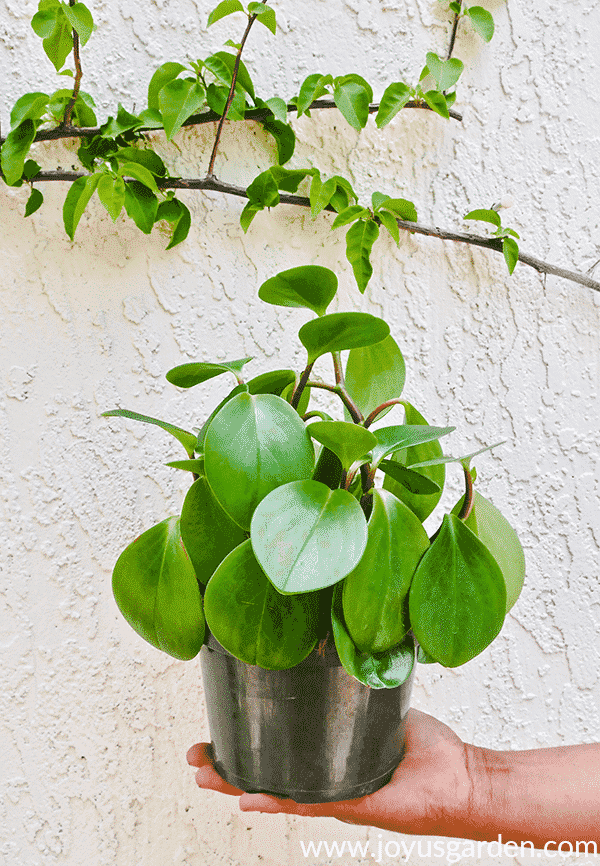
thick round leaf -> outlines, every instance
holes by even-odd
[[[406,682],[413,671],[415,658],[415,641],[410,633],[398,646],[379,654],[362,653],[354,644],[344,622],[342,608],[342,592],[343,584],[339,584],[334,588],[331,617],[334,639],[339,658],[347,673],[371,688],[394,688]]]
[[[207,585],[205,596],[205,611],[209,629],[222,646],[243,662],[269,669],[283,669],[294,667],[308,655],[316,644],[318,631],[318,602],[316,594],[293,596],[280,595],[266,577],[254,555],[250,541],[247,540],[230,553],[217,569]]]
[[[344,619],[353,641],[362,652],[380,653],[398,644],[409,630],[407,596],[413,575],[420,559],[429,546],[429,539],[419,519],[392,494],[384,490],[375,490],[373,508],[369,521],[367,546],[360,562],[344,581],[343,598]]]
[[[355,312],[329,314],[318,319],[309,322],[302,326],[298,333],[299,339],[307,350],[309,363],[313,362],[324,353],[364,347],[378,343],[385,339],[389,334],[389,326],[381,319],[366,313]]]
[[[190,659],[198,655],[204,639],[205,625],[200,592],[194,569],[182,542],[179,527],[179,518],[171,517],[149,529],[124,550],[114,568],[112,582],[114,596],[121,613],[136,632],[155,647],[178,659]]]
[[[332,490],[337,489],[340,485],[342,474],[342,465],[338,456],[326,447],[323,447],[319,454],[313,476],[313,480],[321,482],[327,485]]]
[[[491,643],[501,630],[506,611],[506,587],[502,573],[492,554],[470,529],[455,515],[447,514],[437,535],[416,569],[409,595],[409,612],[413,632],[426,653],[444,666],[451,667],[462,665],[479,654]]]
[[[412,510],[422,522],[433,512],[441,497],[445,481],[445,468],[442,464],[427,467],[419,468],[418,473],[430,479],[439,486],[440,490],[436,493],[425,495],[416,495],[411,492],[403,485],[396,482],[388,474],[384,480],[383,487],[391,492]],[[435,459],[442,456],[442,449],[438,439],[411,446],[393,454],[393,460],[411,466],[424,460]],[[406,424],[412,425],[427,425],[426,419],[409,403],[404,402]]]
[[[239,360],[214,363],[212,362],[189,363],[177,366],[168,371],[166,375],[167,381],[179,387],[185,388],[189,388],[206,381],[225,372],[230,372],[237,376],[245,364],[253,358],[245,358]]]
[[[373,410],[386,401],[401,396],[405,381],[405,364],[401,352],[394,339],[389,334],[385,339],[373,345],[350,350],[346,365],[345,380],[347,389],[355,404],[365,417]],[[388,410],[377,416],[380,420]]]
[[[499,566],[505,580],[507,592],[506,613],[512,608],[519,596],[523,586],[525,575],[525,559],[523,549],[516,533],[507,520],[495,506],[475,490],[472,510],[469,516],[464,522],[477,536],[484,544],[493,556]],[[453,513],[458,513],[462,505],[463,499],[453,508]]]
[[[252,545],[257,558],[268,577],[281,593],[302,593],[327,587],[339,581],[357,565],[364,551],[367,540],[367,523],[358,501],[346,490],[332,490],[324,484],[313,480],[306,480],[287,484],[276,489],[259,504],[252,519],[251,530]]]
[[[260,299],[270,304],[291,307],[304,307],[312,310],[319,316],[324,315],[329,304],[337,292],[338,281],[336,275],[330,269],[314,265],[308,265],[290,269],[282,272],[271,278],[262,284],[258,293]]]
[[[205,584],[218,566],[229,553],[246,539],[246,534],[223,510],[214,495],[205,477],[200,477],[192,485],[188,491],[183,504],[180,522],[181,535],[186,549],[195,570],[198,580]]]
[[[254,509],[265,496],[280,485],[311,477],[314,467],[314,449],[304,424],[297,413],[285,400],[270,394],[251,395],[247,393],[240,393],[224,405],[209,426],[204,439],[205,465],[206,476],[215,495],[226,512],[244,529],[249,529]]]
[[[294,371],[290,369],[285,369],[266,372],[255,377],[247,382],[248,390],[250,394],[263,394],[268,393],[280,396],[283,390],[291,384],[295,383],[296,375]]]
[[[331,450],[340,458],[343,468],[347,471],[354,462],[372,450],[377,441],[373,433],[361,426],[351,423],[339,421],[318,421],[310,424],[307,428],[311,436]]]

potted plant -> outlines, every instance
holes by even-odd
[[[473,455],[444,456],[440,443],[455,427],[430,426],[416,408],[402,397],[406,369],[401,352],[383,319],[362,312],[326,312],[338,289],[334,272],[314,265],[281,272],[261,285],[258,296],[269,304],[307,308],[317,315],[297,332],[307,354],[305,370],[278,369],[247,379],[246,366],[252,359],[182,364],[166,373],[169,383],[188,389],[219,375],[235,377],[236,385],[193,433],[171,423],[119,408],[105,413],[159,425],[182,443],[188,457],[166,464],[193,474],[181,511],[149,529],[123,551],[113,570],[113,591],[120,610],[135,630],[151,644],[179,659],[192,659],[202,650],[204,686],[217,769],[232,783],[247,790],[267,790],[308,803],[364,795],[385,783],[401,759],[404,716],[407,712],[415,660],[453,667],[464,664],[484,650],[499,633],[506,614],[520,593],[524,575],[523,551],[515,533],[500,512],[474,488]],[[447,462],[462,467],[466,492],[430,538],[422,525],[441,499]],[[325,389],[338,397],[345,420],[308,407],[313,390]],[[314,363],[326,354],[332,357],[334,381],[326,383],[312,374]],[[383,417],[395,404],[404,407],[404,423],[380,427]]]

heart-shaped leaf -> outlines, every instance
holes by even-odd
[[[214,495],[205,477],[200,477],[190,487],[183,503],[180,524],[181,535],[186,549],[195,570],[198,580],[205,584],[218,566],[229,553],[246,539],[246,534],[223,510]]]
[[[340,580],[357,565],[364,551],[367,539],[367,523],[358,501],[346,490],[332,490],[324,484],[313,480],[285,484],[273,491],[257,507],[252,519],[251,530],[252,545],[258,561],[273,584],[281,593],[302,593],[327,587]]]
[[[420,559],[429,546],[429,539],[421,523],[411,510],[386,490],[375,490],[373,496],[373,509],[369,519],[367,545],[361,561],[345,579],[343,585],[343,607],[345,623],[354,643],[362,652],[379,653],[388,650],[400,643],[409,630],[407,597],[413,575]]]
[[[232,551],[219,566],[207,585],[204,602],[208,626],[221,645],[241,661],[268,669],[284,669],[296,666],[311,652],[317,642],[318,612],[317,594],[283,596],[277,592],[262,570],[253,553],[251,542],[247,540]]]
[[[176,658],[184,660],[193,658],[198,654],[204,640],[205,626],[200,592],[194,569],[181,540],[178,517],[170,517],[145,532],[122,552],[114,568],[112,582],[114,596],[121,613],[136,632],[152,645]]]
[[[182,388],[189,388],[206,381],[225,372],[231,372],[239,379],[239,374],[245,364],[253,359],[249,357],[247,358],[231,361],[217,362],[204,362],[183,364],[169,370],[166,375],[167,380],[172,384]]]
[[[376,344],[351,350],[348,357],[345,374],[346,387],[355,404],[365,417],[374,409],[386,401],[401,396],[405,381],[405,363],[401,352],[394,339],[390,335]],[[380,420],[388,410],[377,416]]]
[[[366,313],[356,312],[328,314],[318,319],[309,322],[302,326],[298,333],[299,339],[307,350],[309,363],[313,362],[324,353],[364,347],[380,342],[389,335],[389,326],[381,319]]]
[[[221,505],[237,524],[248,530],[255,507],[266,495],[284,483],[311,478],[314,468],[314,449],[304,424],[297,413],[286,401],[275,395],[240,393],[225,404],[210,424],[204,440],[205,470],[210,486]]]
[[[465,9],[466,14],[469,16],[473,27],[480,36],[487,42],[492,40],[494,33],[494,22],[492,14],[480,6],[473,6]]]
[[[337,291],[338,281],[334,272],[327,268],[314,265],[308,265],[290,269],[279,273],[262,284],[258,293],[260,299],[270,304],[291,307],[304,307],[312,310],[319,316],[323,316]]]
[[[363,427],[353,423],[338,421],[318,421],[310,424],[307,428],[311,436],[335,453],[339,458],[344,469],[348,471],[353,463],[371,450],[376,445],[377,441],[373,433]]]
[[[341,662],[347,673],[371,688],[394,688],[401,685],[408,680],[414,668],[415,654],[415,645],[413,637],[409,634],[398,646],[380,654],[362,653],[354,644],[345,626],[342,609],[342,584],[338,584],[334,589],[332,607],[332,626],[336,648]]]
[[[505,580],[507,592],[506,613],[512,608],[519,596],[523,586],[525,575],[525,559],[523,549],[516,533],[507,520],[495,506],[475,490],[471,513],[464,522],[483,543],[493,556],[499,566]],[[464,496],[452,511],[457,514],[462,507]]]
[[[410,622],[417,641],[431,657],[446,667],[454,667],[464,664],[479,654],[491,643],[501,630],[506,611],[506,586],[501,570],[489,550],[457,516],[447,514],[437,535],[416,569],[409,595]]]
[[[445,61],[440,60],[437,54],[430,52],[426,56],[426,61],[429,71],[435,80],[439,91],[444,91],[454,86],[460,77],[464,68],[464,63],[455,57]]]

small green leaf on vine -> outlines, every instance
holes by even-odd
[[[82,46],[86,44],[91,36],[94,28],[93,18],[88,8],[81,2],[77,2],[73,5],[63,4],[64,12],[72,28],[77,32]]]
[[[492,224],[499,228],[501,227],[501,220],[496,210],[492,209],[477,209],[469,212],[463,219],[470,219],[487,222]]]
[[[30,195],[26,204],[25,213],[25,217],[29,216],[39,209],[43,202],[43,195],[39,189],[32,188]]]
[[[515,240],[509,237],[505,237],[502,241],[503,254],[510,274],[512,275],[513,272],[519,257],[519,247]]]
[[[370,257],[372,247],[379,234],[379,226],[373,219],[356,221],[349,229],[346,235],[346,256],[352,267],[359,290],[363,294],[373,273]]]
[[[494,34],[494,22],[493,17],[490,12],[479,6],[473,6],[465,9],[465,13],[469,16],[472,25],[475,30],[486,42],[490,42]]]
[[[223,0],[210,12],[207,23],[207,27],[209,27],[224,17],[239,11],[244,11],[244,8],[240,0]]]
[[[86,207],[97,187],[101,177],[100,173],[90,175],[79,178],[72,184],[67,194],[63,207],[63,220],[65,229],[70,239],[73,240],[76,229]]]
[[[256,15],[256,19],[266,27],[267,27],[274,36],[276,33],[276,15],[274,9],[261,2],[251,2],[248,6],[248,12],[252,15]]]
[[[381,99],[378,111],[376,117],[376,124],[378,128],[381,128],[389,123],[395,116],[406,104],[410,99],[412,95],[411,89],[405,84],[401,82],[397,82],[389,85],[385,90]]]

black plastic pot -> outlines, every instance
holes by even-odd
[[[412,688],[412,675],[406,683],[394,689],[371,689],[347,674],[341,665],[331,637],[322,654],[315,650],[299,665],[288,670],[272,671],[243,663],[227,652],[211,634],[201,653],[204,689],[216,768],[229,783],[247,792],[268,792],[303,803],[327,802],[365,796],[387,783],[403,756],[405,718],[409,708]]]

